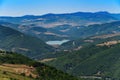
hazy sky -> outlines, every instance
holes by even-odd
[[[120,13],[120,0],[0,0],[0,16],[13,16],[30,15],[39,15],[49,13],[68,13],[81,11],[82,12],[91,12],[104,11],[108,11],[114,13]]]

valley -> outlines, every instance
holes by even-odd
[[[0,79],[6,79],[10,80],[14,79],[21,80],[109,80],[107,79],[114,80],[119,80],[120,78],[120,67],[119,63],[120,55],[119,51],[120,47],[120,19],[118,15],[120,15],[120,14],[114,14],[107,12],[94,12],[96,13],[88,12],[75,12],[77,13],[53,14],[49,14],[38,16],[30,15],[18,17],[0,17],[0,65]]]
[[[0,0],[0,80],[120,80],[120,0]]]

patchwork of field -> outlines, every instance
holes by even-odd
[[[37,77],[37,74],[34,68],[32,67],[31,67],[24,65],[19,65],[7,64],[4,64],[0,65],[0,80],[32,80]]]

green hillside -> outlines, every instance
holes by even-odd
[[[0,65],[1,63],[0,68],[0,79],[5,80],[77,80],[76,78],[72,76],[67,74],[68,73],[63,73],[62,71],[58,70],[54,69],[56,68],[50,67],[48,66],[38,62],[32,60],[27,57],[23,56],[23,55],[10,52],[0,51]],[[25,71],[28,70],[27,72]],[[16,71],[17,70],[19,71]]]
[[[99,46],[93,45],[85,47],[84,47],[81,49],[77,51],[67,52],[62,52],[60,53],[65,55],[57,56],[54,60],[46,62],[48,64],[57,68],[58,69],[62,70],[73,75],[81,77],[84,76],[88,77],[91,76],[98,77],[98,76],[102,78],[108,78],[118,80],[120,79],[120,63],[119,58],[120,60],[120,54],[119,50],[120,48],[120,44],[114,44],[116,45],[104,46]]]
[[[54,50],[55,49],[50,46],[46,44],[41,40],[37,38],[29,36],[30,35],[26,35],[22,33],[20,33],[20,32],[10,28],[2,26],[0,26],[0,47],[1,49],[10,51],[15,52],[21,53],[30,57],[33,58],[36,56],[37,56],[41,57],[39,56],[43,55],[48,52],[53,52]]]

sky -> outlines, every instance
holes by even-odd
[[[90,12],[107,11],[113,13],[120,13],[120,0],[0,0],[0,16],[14,16],[31,15],[41,15],[49,13],[64,13],[81,12]]]

